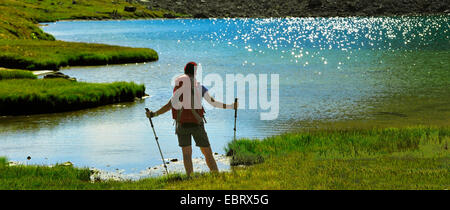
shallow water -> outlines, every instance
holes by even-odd
[[[247,109],[238,111],[238,121],[237,138],[261,138],[310,125],[300,122],[360,119],[371,119],[381,115],[402,118],[405,114],[397,110],[398,106],[408,106],[407,100],[413,101],[417,107],[430,106],[432,110],[444,110],[444,119],[448,114],[449,100],[450,38],[448,16],[435,17],[359,18],[303,18],[281,19],[225,19],[193,20],[189,19],[106,21],[67,21],[47,24],[43,29],[60,40],[70,41],[103,43],[136,47],[148,47],[156,50],[161,58],[156,62],[122,65],[65,68],[61,71],[81,81],[94,82],[130,81],[145,84],[150,98],[132,103],[125,103],[72,112],[28,116],[0,117],[0,156],[7,156],[10,160],[24,161],[27,156],[31,156],[30,164],[43,164],[70,161],[77,166],[87,166],[107,170],[123,169],[127,173],[134,173],[155,165],[159,165],[161,161],[152,132],[144,113],[144,106],[154,110],[166,103],[172,92],[170,81],[174,75],[181,74],[185,63],[195,61],[202,64],[203,74],[216,73],[225,78],[225,74],[235,73],[248,74],[280,74],[280,109],[278,119],[271,121],[259,120],[260,112],[268,112],[259,108],[255,110]],[[234,114],[232,110],[207,110],[207,130],[214,152],[224,153],[223,149],[233,137],[233,120]],[[165,158],[181,158],[181,152],[178,146],[170,113],[153,119]],[[194,148],[194,157],[201,157],[199,150]]]

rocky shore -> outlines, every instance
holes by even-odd
[[[450,0],[285,0],[281,1],[275,0],[229,0],[225,1],[207,0],[139,0],[140,3],[146,5],[148,9],[156,10],[161,9],[173,11],[177,13],[187,14],[195,18],[212,18],[235,17],[322,17],[347,16],[386,16],[409,15],[423,15],[450,14]]]
[[[92,174],[90,178],[92,182],[99,181],[136,181],[143,178],[154,177],[165,175],[165,170],[162,164],[161,165],[153,166],[141,171],[136,171],[126,172],[122,169],[115,169],[114,171],[108,170],[103,170],[95,168],[90,168]],[[183,161],[176,159],[169,158],[165,160],[170,174],[184,174],[185,172]],[[230,162],[230,158],[225,155],[221,154],[213,154],[219,169],[221,172],[230,171],[231,169]],[[209,169],[206,164],[204,158],[193,158],[192,160],[194,168],[194,172],[199,173],[208,173]]]

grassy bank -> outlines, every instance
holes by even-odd
[[[158,59],[158,55],[154,50],[145,48],[136,48],[113,46],[101,44],[94,44],[67,42],[60,41],[10,40],[0,40],[0,65],[4,67],[13,68],[34,70],[39,69],[43,69],[56,70],[64,66],[100,65],[124,63],[133,63],[149,61],[153,61]]]
[[[8,69],[4,69],[0,68],[0,80],[11,79],[19,79],[23,78],[34,79],[38,78],[32,72],[24,70]]]
[[[73,1],[65,0],[2,0],[0,3],[0,29],[0,39],[37,39],[50,40],[55,39],[50,35],[46,34],[36,25],[40,22],[52,22],[60,20],[81,19],[124,19],[147,18],[161,18],[169,16],[181,16],[178,14],[164,10],[149,10],[146,7],[136,3],[129,3],[123,0],[77,0]],[[136,7],[135,12],[130,12],[123,10],[127,6]]]
[[[113,1],[109,0],[79,0],[75,1],[41,0],[29,0],[25,1],[13,0],[4,0],[0,2],[0,26],[0,67],[26,69],[30,70],[47,69],[56,70],[63,66],[97,65],[154,61],[159,58],[155,50],[94,44],[79,43],[56,41],[53,36],[42,31],[39,27],[39,22],[47,22],[72,19],[109,19],[142,18],[150,18],[180,16],[177,14],[162,10],[150,10],[140,4],[117,0]],[[126,7],[132,7],[136,10],[132,12],[123,10]]]
[[[26,166],[8,167],[6,158],[0,158],[0,189],[31,189],[31,187],[37,189],[52,189],[53,186],[59,186],[62,190],[61,186],[77,186],[89,181],[90,171],[87,169],[76,169],[76,168],[59,165],[51,168],[40,166]]]
[[[41,80],[29,79],[15,79],[11,80],[0,80],[0,115],[11,115],[41,113],[49,113],[76,110],[104,105],[113,103],[129,101],[134,101],[136,97],[143,97],[145,89],[144,85],[138,85],[132,82],[116,82],[107,84],[99,83],[92,83],[76,82],[63,79],[45,79]]]
[[[267,138],[262,141],[253,139],[243,139],[229,143],[227,150],[232,150],[234,154],[231,165],[247,165],[262,162],[265,158],[293,152],[310,153],[319,158],[332,159],[367,157],[375,157],[392,154],[398,152],[409,152],[418,150],[425,145],[438,145],[446,143],[450,135],[449,130],[445,128],[440,129],[422,128],[387,128],[383,129],[352,129],[330,130],[320,130],[296,133],[291,133]],[[429,154],[423,154],[432,156],[436,154],[429,150]],[[440,150],[440,152],[446,152],[446,150]]]
[[[214,174],[197,174],[194,178],[188,179],[181,175],[173,175],[166,177],[144,179],[136,182],[102,182],[90,183],[84,178],[74,176],[79,172],[71,171],[70,180],[64,180],[58,169],[46,169],[50,175],[42,175],[36,172],[34,176],[23,177],[22,173],[31,174],[23,169],[29,167],[33,170],[39,170],[34,166],[25,166],[3,167],[1,174],[16,174],[17,178],[13,176],[0,175],[0,185],[5,189],[448,189],[450,185],[450,154],[448,148],[450,137],[450,128],[418,127],[404,128],[328,130],[305,131],[300,133],[294,133],[271,137],[263,140],[254,140],[242,139],[229,144],[229,149],[233,149],[235,153],[234,162],[251,163],[259,162],[259,164],[245,167],[234,167],[233,172]],[[8,173],[2,172],[7,168]],[[77,169],[83,171],[87,169]]]

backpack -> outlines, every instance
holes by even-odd
[[[176,109],[172,107],[172,118],[176,121],[177,127],[185,123],[191,123],[202,124],[204,120],[204,116],[205,110],[201,105],[202,95],[202,89],[198,90],[201,88],[194,78],[189,77],[189,75],[185,74],[176,78],[175,82],[175,86],[173,90],[174,97],[177,90],[183,86],[183,80],[185,84],[191,83],[190,91],[190,95],[195,97],[191,97],[190,103],[187,101],[183,101],[183,97],[182,93],[179,97],[179,101],[184,105],[180,109]],[[194,109],[196,108],[193,103],[200,104],[201,108]],[[196,87],[198,91],[194,92],[194,90]],[[190,109],[185,109],[184,107],[192,108]],[[188,99],[190,98],[186,97]]]

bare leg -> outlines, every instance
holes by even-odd
[[[214,172],[218,172],[218,168],[215,160],[212,154],[212,152],[211,147],[200,147],[202,152],[205,157],[206,162],[210,170],[210,171]]]
[[[184,146],[186,147],[182,147],[183,159],[184,164],[187,176],[189,177],[193,171],[192,154],[192,147],[190,146]]]

